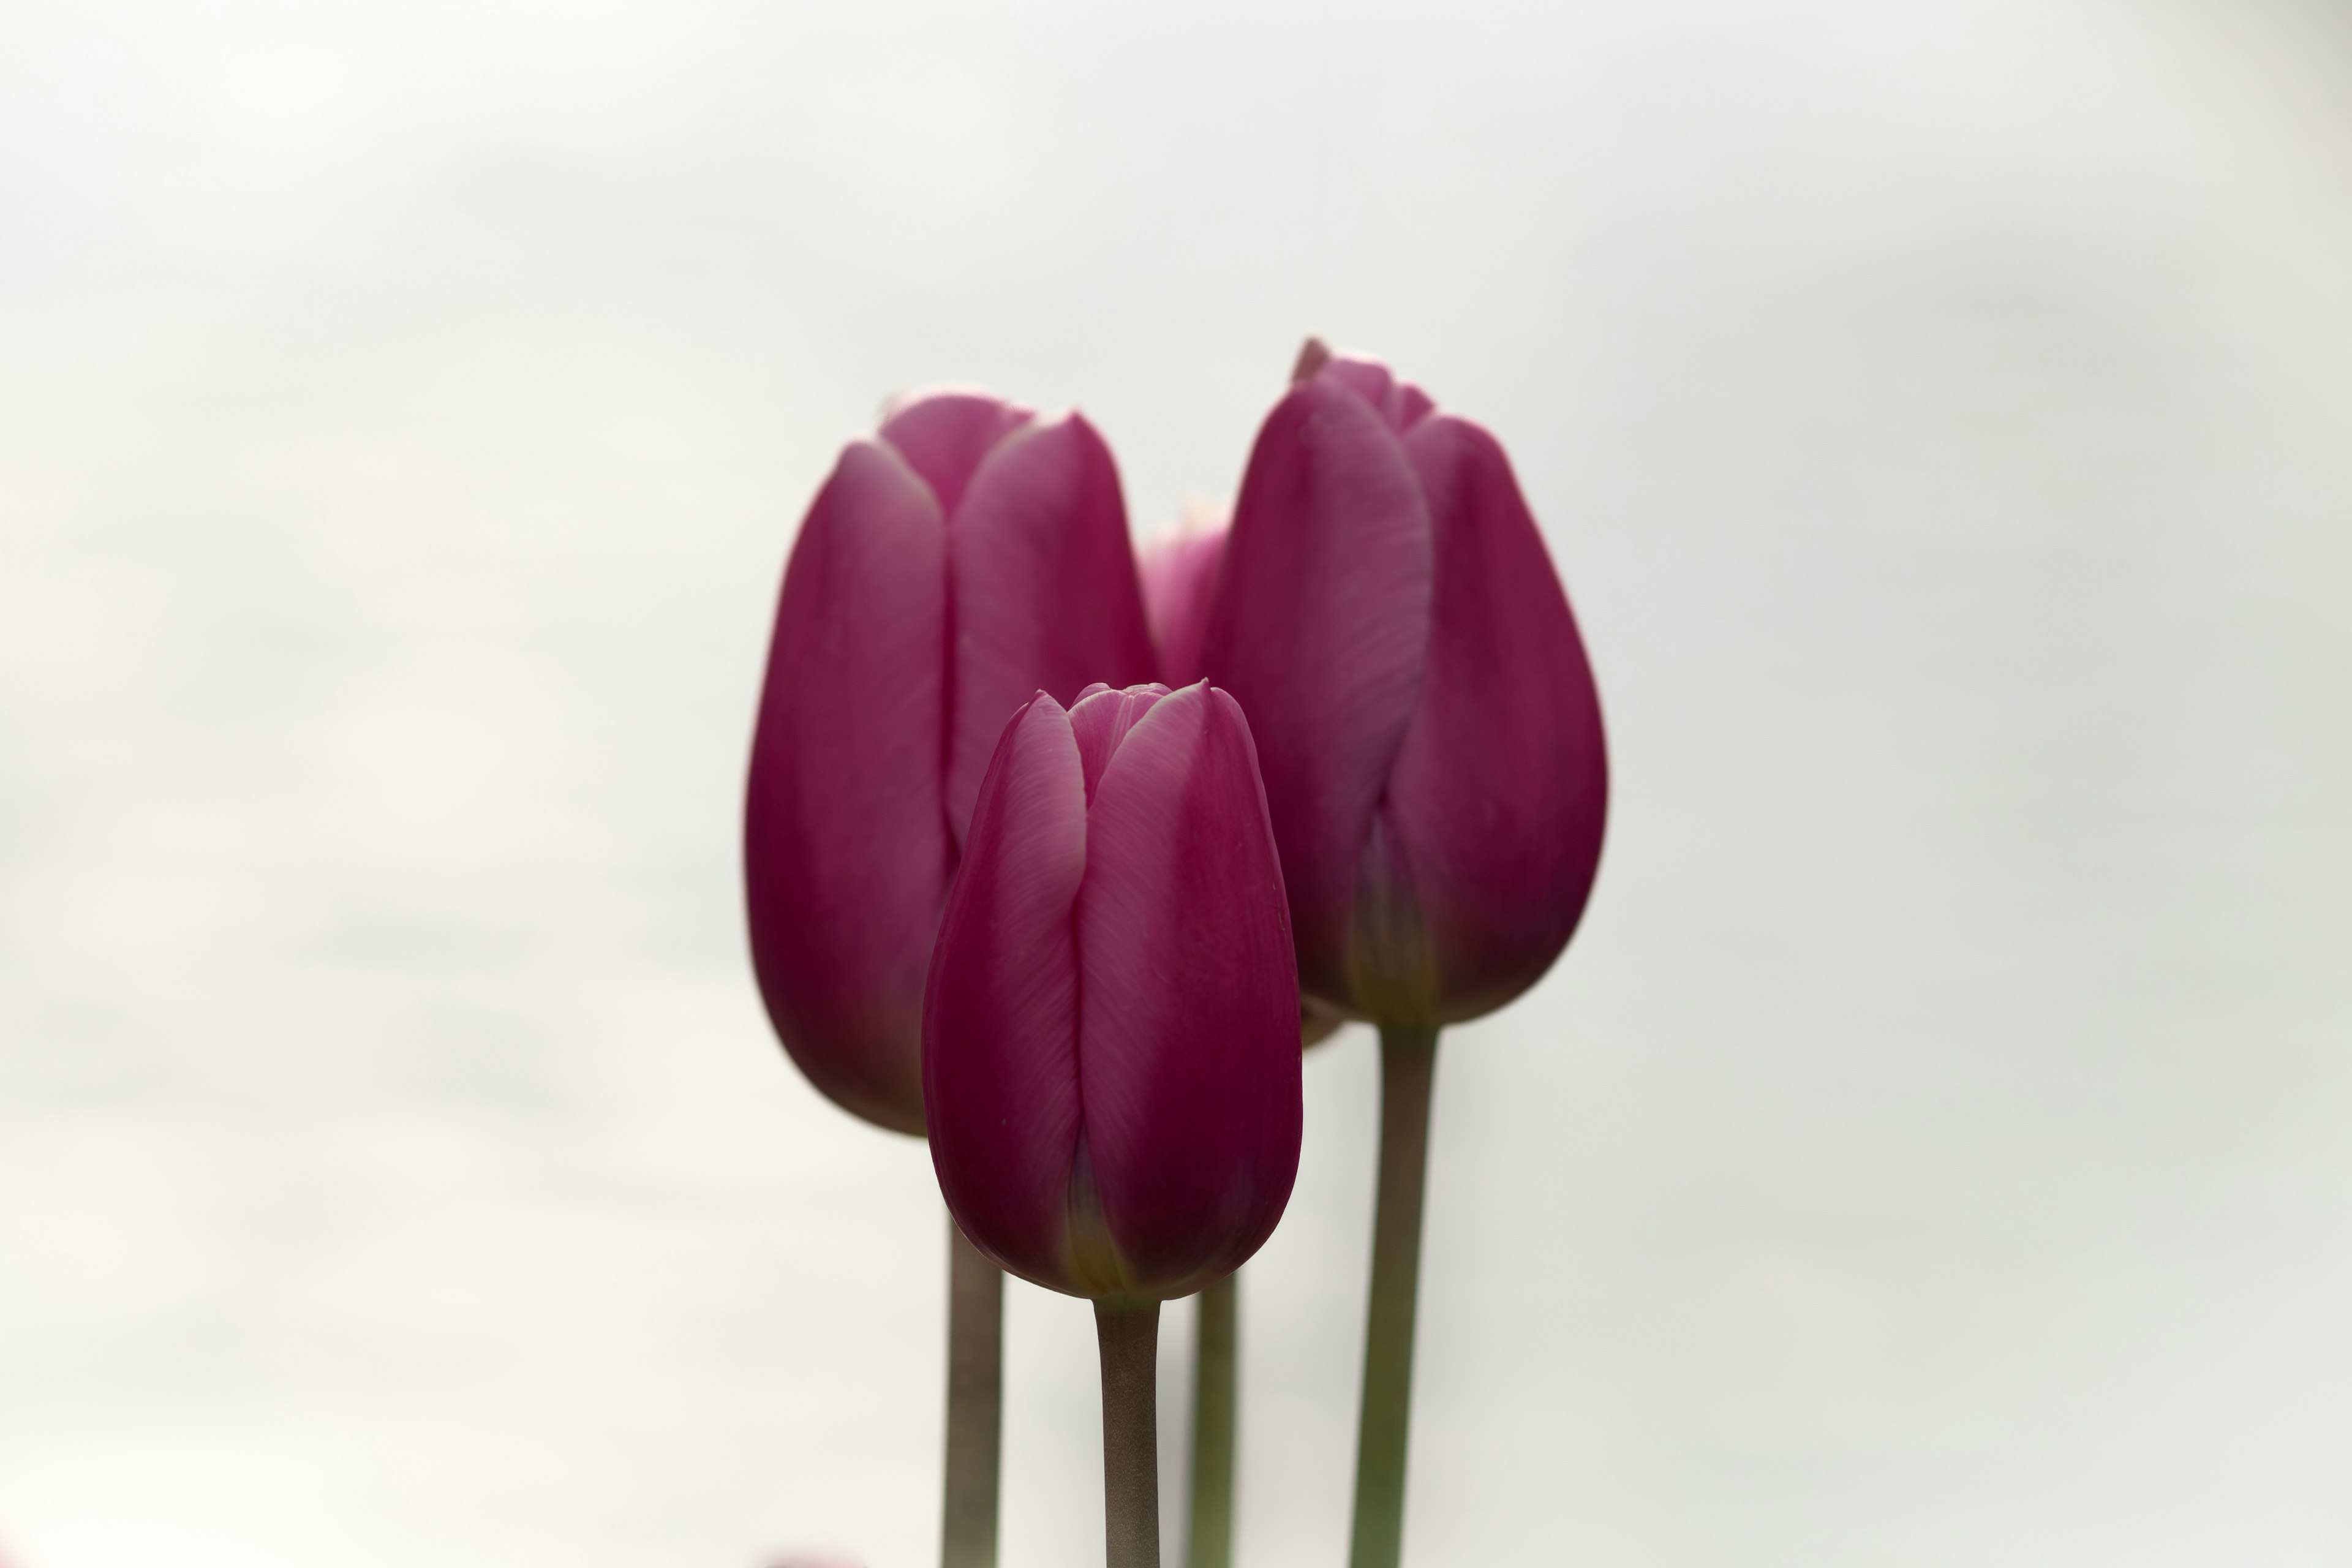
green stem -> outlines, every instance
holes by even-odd
[[[941,1552],[942,1568],[996,1568],[1001,1430],[1003,1274],[965,1236],[950,1218],[949,1352]]]
[[[1160,1304],[1113,1299],[1095,1302],[1101,1366],[1108,1568],[1160,1568],[1156,1422],[1157,1333]]]
[[[1192,1420],[1191,1489],[1186,1568],[1230,1568],[1233,1554],[1237,1366],[1237,1272],[1210,1286],[1199,1294]]]
[[[1437,1039],[1436,1030],[1384,1029],[1381,1035],[1382,1115],[1370,1286],[1362,1388],[1350,1568],[1395,1568],[1401,1560],[1414,1328],[1431,1099]]]

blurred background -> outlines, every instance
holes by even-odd
[[[1441,1063],[1408,1556],[1422,1565],[1557,1562],[1639,1568],[2343,1563],[2352,1546],[2352,13],[2285,0],[1666,0],[1661,4],[801,5],[11,1],[0,14],[0,1552],[27,1568],[752,1567],[797,1544],[917,1568],[935,1553],[944,1225],[925,1152],[832,1110],[775,1050],[748,975],[734,859],[740,778],[774,589],[802,506],[890,390],[949,379],[1087,409],[1116,445],[1139,534],[1229,489],[1305,332],[1382,355],[1507,442],[1582,618],[1612,727],[1617,811],[1585,929],[1541,987],[1448,1042]],[[1287,1221],[1244,1278],[1244,1563],[1342,1562],[1370,1197],[1374,1053],[1354,1030],[1309,1060],[1306,1161]],[[1012,1288],[1003,1551],[1021,1568],[1100,1561],[1094,1349],[1083,1305]],[[1190,1319],[1164,1324],[1171,1487]]]

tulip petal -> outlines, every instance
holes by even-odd
[[[1605,745],[1593,678],[1567,599],[1499,442],[1476,424],[1443,415],[1420,425],[1405,441],[1429,500],[1436,543],[1436,585],[1422,700],[1392,772],[1382,816],[1393,887],[1414,901],[1434,973],[1425,1023],[1451,1022],[1493,1010],[1535,983],[1564,946],[1579,921],[1597,869],[1608,798]]]
[[[1078,751],[1067,715],[1050,697],[1040,694],[1006,726],[976,805],[971,837],[940,925],[926,994],[922,1062],[933,1162],[947,1202],[968,1237],[1008,1268],[1048,1288],[1071,1290],[1067,1197],[1080,1124],[1077,1043],[1078,979],[1071,916],[1087,859],[1086,808]]]
[[[947,791],[950,826],[961,837],[983,773],[1008,717],[1040,688],[1066,705],[1091,681],[1123,687],[1152,679],[1154,664],[1115,465],[1104,441],[1083,418],[1074,414],[1028,426],[999,445],[983,463],[949,523],[949,551],[953,644]]]
[[[1136,721],[1160,700],[1169,696],[1169,688],[1156,683],[1119,691],[1098,683],[1087,689],[1069,714],[1081,757],[1087,798],[1090,805],[1104,769]]]
[[[1386,409],[1392,425],[1401,434],[1409,433],[1423,420],[1433,413],[1435,405],[1429,395],[1416,384],[1401,381],[1395,384]]]
[[[1320,374],[1291,389],[1263,425],[1242,488],[1202,663],[1210,679],[1232,693],[1250,718],[1288,892],[1302,983],[1309,993],[1342,1007],[1349,1004],[1347,950],[1359,852],[1415,707],[1428,634],[1433,567],[1429,515],[1403,445],[1371,405]]]
[[[1383,363],[1362,356],[1327,353],[1313,373],[1315,376],[1349,389],[1378,411],[1392,429],[1402,435],[1433,411],[1433,402],[1421,387],[1397,379]]]
[[[894,403],[877,434],[898,452],[933,490],[944,517],[952,517],[981,462],[1002,439],[1034,418],[1034,411],[982,392],[944,389],[916,394]]]
[[[1316,378],[1346,388],[1386,417],[1389,399],[1394,386],[1394,377],[1387,366],[1379,361],[1358,355],[1336,353],[1326,355],[1314,373]]]
[[[1297,977],[1278,861],[1242,709],[1226,694],[1198,684],[1160,700],[1136,721],[1108,762],[1088,813],[1088,862],[1076,920],[1080,979],[1079,1075],[1094,1182],[1129,1293],[1163,1297],[1187,1294],[1231,1271],[1258,1247],[1280,1216],[1295,1177],[1301,1130],[1300,1025]]]
[[[1148,620],[1159,658],[1160,679],[1172,687],[1186,685],[1199,678],[1202,642],[1205,635],[1227,536],[1225,522],[1204,522],[1160,538],[1142,552],[1138,563]]]
[[[1429,1024],[1441,989],[1436,961],[1412,865],[1403,849],[1394,820],[1395,796],[1386,795],[1375,813],[1358,862],[1348,954],[1351,1005],[1360,1016],[1382,1026]]]
[[[931,939],[953,864],[941,797],[945,533],[930,491],[887,446],[861,441],[847,447],[803,524],[783,584],[752,749],[744,825],[747,904],[754,967],[775,1028],[795,1062],[821,1090],[855,1113],[904,1132],[923,1131],[919,1064],[919,1009]]]

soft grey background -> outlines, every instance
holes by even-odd
[[[0,8],[0,1540],[26,1568],[750,1568],[797,1543],[916,1568],[934,1552],[942,1224],[924,1153],[833,1112],[773,1051],[746,973],[732,859],[740,774],[775,579],[805,498],[893,387],[956,378],[1089,411],[1119,450],[1139,531],[1228,489],[1303,331],[1381,353],[1508,442],[1581,613],[1612,724],[1619,808],[1587,927],[1533,995],[1450,1041],[1442,1063],[1409,1555],[1422,1565],[1552,1562],[1627,1568],[2341,1564],[2352,1549],[2352,16],[2263,0],[1572,5],[777,5],[480,0],[395,5],[7,3]],[[1246,1279],[1245,1564],[1340,1562],[1367,1224],[1372,1052],[1352,1035],[1310,1061],[1306,1162],[1289,1219]],[[1011,1307],[1005,1560],[1016,1568],[1099,1561],[1092,1349],[1084,1308],[1016,1286]]]

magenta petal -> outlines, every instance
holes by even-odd
[[[1330,353],[1320,363],[1315,377],[1349,389],[1374,408],[1395,432],[1405,433],[1433,411],[1433,402],[1420,386],[1396,379],[1387,365],[1376,360],[1352,354]]]
[[[922,1062],[933,1161],[944,1196],[966,1236],[1006,1268],[1049,1288],[1070,1290],[1067,1195],[1080,1123],[1077,1044],[1078,979],[1071,916],[1087,859],[1086,805],[1077,749],[1066,714],[1042,694],[1007,725],[976,805],[970,839],[940,925],[926,994]]]
[[[1607,766],[1597,691],[1567,599],[1499,443],[1479,426],[1444,415],[1423,423],[1406,440],[1430,503],[1436,542],[1436,587],[1421,702],[1391,774],[1382,824],[1402,887],[1415,901],[1434,968],[1426,1023],[1468,1018],[1499,1007],[1538,978],[1571,936],[1595,877],[1607,806]]]
[[[1242,488],[1202,661],[1207,676],[1240,701],[1255,737],[1297,937],[1300,980],[1309,993],[1341,1006],[1349,1004],[1347,950],[1359,854],[1417,701],[1429,624],[1433,564],[1429,516],[1403,445],[1368,403],[1322,374],[1292,389],[1262,427]]]
[[[1398,382],[1392,391],[1388,409],[1392,425],[1402,433],[1408,433],[1434,411],[1434,402],[1423,389],[1411,383]]]
[[[1223,525],[1204,530],[1179,531],[1157,541],[1141,554],[1138,563],[1149,623],[1158,653],[1160,679],[1172,687],[1189,684],[1199,678],[1202,643],[1206,632],[1227,536],[1227,528]]]
[[[1160,700],[1170,695],[1168,687],[1155,683],[1117,691],[1098,683],[1087,689],[1070,712],[1073,731],[1080,752],[1087,801],[1091,804],[1104,769],[1136,721]]]
[[[1382,362],[1354,354],[1337,353],[1328,355],[1315,374],[1316,379],[1347,389],[1386,417],[1390,398],[1395,384],[1393,374]]]
[[[881,438],[898,450],[934,492],[944,516],[952,516],[972,477],[987,455],[1004,437],[1034,419],[1034,412],[983,392],[945,389],[915,394],[894,403],[878,432]]]
[[[982,467],[949,523],[949,545],[953,644],[947,797],[951,828],[960,834],[999,735],[1010,715],[1040,689],[1067,705],[1092,681],[1123,687],[1152,679],[1155,663],[1145,622],[1115,464],[1102,439],[1081,416],[1070,415],[1031,426],[1001,444]]]
[[[1089,811],[1088,866],[1076,916],[1081,990],[1079,1060],[1087,1136],[1104,1216],[1130,1293],[1159,1297],[1188,1294],[1238,1267],[1265,1238],[1283,1212],[1296,1172],[1301,1129],[1300,1023],[1296,975],[1277,853],[1266,822],[1248,726],[1232,698],[1199,684],[1161,699],[1135,722],[1109,761]]]
[[[931,493],[888,447],[861,441],[847,447],[803,524],[784,581],[754,738],[743,822],[748,910],[754,968],[774,1026],[793,1059],[820,1089],[855,1113],[901,1131],[922,1132],[919,1017],[931,938],[953,862],[940,796],[945,537]]]

